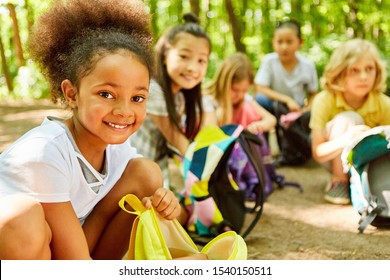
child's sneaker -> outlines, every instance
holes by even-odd
[[[329,186],[325,192],[324,198],[327,202],[335,204],[346,205],[351,203],[350,196],[350,187],[348,182],[338,181],[333,181]]]

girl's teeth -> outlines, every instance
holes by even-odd
[[[113,127],[118,129],[122,129],[126,127],[128,125],[119,125],[111,123],[108,123],[109,125]]]

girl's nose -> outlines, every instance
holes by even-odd
[[[363,70],[364,71],[360,71],[359,75],[361,79],[366,79],[368,75],[367,71]]]
[[[286,50],[288,48],[288,44],[287,43],[283,43],[282,45],[281,43],[281,48],[282,50]]]
[[[113,112],[114,115],[119,115],[123,117],[129,117],[134,115],[134,111],[133,110],[130,102],[128,101],[118,101],[115,105]]]
[[[190,72],[194,72],[196,69],[196,63],[191,61],[191,62],[188,63],[186,69],[186,70]]]

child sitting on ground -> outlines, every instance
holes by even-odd
[[[324,91],[317,95],[313,101],[310,124],[312,141],[312,150],[313,158],[318,162],[327,164],[332,174],[332,179],[325,191],[324,199],[328,202],[336,204],[350,204],[349,174],[344,173],[341,158],[342,151],[352,138],[373,127],[390,124],[390,98],[384,94],[386,87],[386,69],[375,45],[367,40],[353,39],[344,43],[334,51],[325,69],[322,81]]]
[[[179,216],[181,208],[174,194],[162,186],[163,178],[159,166],[150,160],[142,158],[126,141],[142,124],[145,118],[152,62],[150,48],[152,37],[149,28],[149,17],[141,1],[70,0],[65,2],[57,1],[43,14],[30,38],[30,53],[43,69],[51,88],[52,99],[63,101],[74,113],[69,119],[61,120],[47,117],[41,125],[28,132],[1,154],[0,159],[0,259],[122,259],[129,245],[129,238],[134,218],[120,209],[118,203],[124,195],[131,193],[139,197],[148,209],[152,204],[163,218],[172,219]],[[201,258],[205,258],[203,254],[197,254]]]
[[[214,113],[208,116],[216,118],[213,120],[205,120],[206,123],[214,123],[220,126],[227,124],[241,124],[248,130],[254,134],[258,134],[268,132],[276,126],[276,118],[256,102],[249,93],[250,88],[253,84],[254,74],[253,68],[250,59],[243,53],[237,53],[232,55],[224,60],[215,74],[213,79],[205,88],[204,104],[213,104]]]

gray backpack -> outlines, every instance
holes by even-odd
[[[351,176],[351,200],[353,206],[361,216],[358,229],[360,233],[363,233],[367,226],[371,224],[376,227],[390,227],[390,146],[389,142],[390,138],[390,126],[382,126],[371,129],[355,140],[343,151],[342,158],[347,169],[349,169]]]

